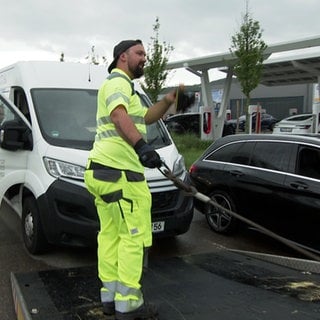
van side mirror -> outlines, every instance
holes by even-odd
[[[21,149],[28,150],[32,150],[33,146],[32,139],[32,135],[31,131],[27,125],[22,122],[18,120],[11,120],[3,123],[0,129],[0,147],[7,150],[14,151]]]

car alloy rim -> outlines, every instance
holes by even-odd
[[[26,215],[25,220],[25,233],[27,237],[27,238],[31,243],[34,233],[34,228],[33,217],[31,212],[30,212]]]
[[[212,206],[211,205],[208,214],[207,214],[211,224],[216,230],[225,230],[230,225],[232,217],[224,211],[219,210]],[[220,194],[219,195],[215,195],[211,198],[215,201],[220,205],[227,209],[232,210],[230,203],[227,198]]]

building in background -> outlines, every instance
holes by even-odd
[[[270,86],[260,85],[251,92],[251,100],[250,104],[260,104],[263,110],[267,113],[272,115],[279,120],[293,114],[308,113],[312,113],[313,93],[314,84],[307,84],[286,85],[276,86]],[[245,98],[241,91],[241,87],[237,79],[233,79],[232,81],[228,104],[228,108],[231,113],[231,118],[236,118],[241,115],[245,114],[244,105],[245,107]],[[220,79],[210,83],[212,93],[212,97],[216,107],[219,107],[224,86],[225,79]],[[193,112],[199,111],[200,106],[204,106],[201,97],[201,90],[200,85],[187,86],[185,88],[187,92],[195,94],[195,102],[188,111]],[[172,89],[173,88],[167,88],[163,90],[163,94]],[[167,112],[174,113],[174,106]]]

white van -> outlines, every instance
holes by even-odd
[[[23,238],[27,249],[34,254],[45,251],[49,244],[80,246],[95,245],[97,232],[99,227],[96,211],[92,197],[85,188],[83,176],[88,155],[94,141],[96,121],[97,90],[107,75],[104,67],[77,63],[55,62],[19,62],[0,70],[0,108],[4,108],[4,119],[0,121],[0,201],[4,198],[21,217]],[[184,233],[188,230],[193,216],[193,199],[178,189],[156,169],[146,169],[146,176],[152,195],[152,227],[155,235],[172,236]],[[160,155],[177,176],[186,182],[188,177],[183,158],[178,152],[162,120],[148,127],[148,142],[155,147]],[[147,106],[151,103],[138,85],[135,89],[141,92],[141,98]]]

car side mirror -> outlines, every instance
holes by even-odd
[[[7,150],[14,151],[21,149],[28,150],[32,150],[33,146],[32,139],[32,133],[29,127],[24,123],[18,120],[11,120],[3,123],[0,129],[0,147]]]

